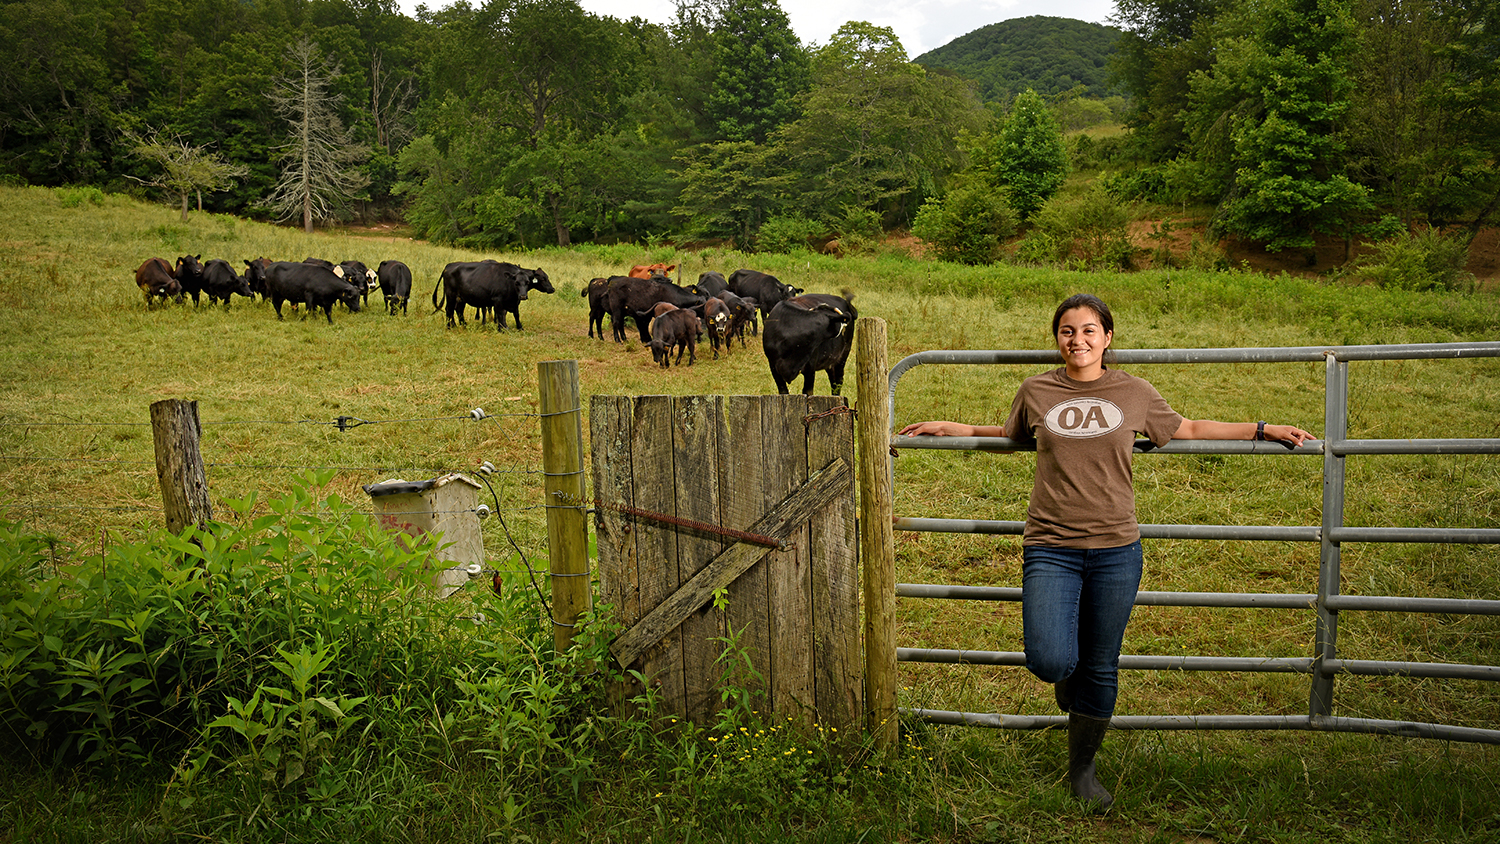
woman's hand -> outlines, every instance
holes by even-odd
[[[948,421],[928,421],[908,425],[899,431],[899,435],[910,436],[924,435],[969,437],[976,436],[1004,436],[994,427],[988,429],[994,433],[980,433],[982,429],[975,426],[963,423]]]
[[[1285,443],[1293,447],[1300,446],[1307,440],[1318,438],[1309,432],[1291,425],[1279,425],[1267,424],[1264,428],[1265,439]]]

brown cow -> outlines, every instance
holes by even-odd
[[[680,366],[684,350],[689,354],[689,367],[694,363],[696,341],[702,330],[700,321],[696,313],[689,309],[673,308],[650,322],[651,339],[649,343],[655,361],[665,368],[671,365],[670,353],[674,347],[678,348],[676,362]]]
[[[154,299],[159,299],[164,303],[169,296],[181,297],[182,290],[172,266],[167,260],[159,257],[154,257],[145,261],[136,271],[135,278],[137,285],[143,292],[148,309],[152,308]]]
[[[650,278],[663,281],[669,281],[671,273],[677,268],[677,264],[657,263],[649,265],[634,265],[627,275],[633,278],[646,279]]]

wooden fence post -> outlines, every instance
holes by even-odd
[[[544,475],[544,503],[546,508],[552,600],[552,619],[556,654],[564,653],[572,644],[578,620],[591,604],[588,560],[586,511],[579,375],[577,361],[539,361],[538,376]]]
[[[897,673],[895,638],[895,585],[890,448],[889,373],[887,362],[887,333],[884,319],[860,318],[857,329],[858,451],[860,503],[859,536],[862,565],[865,663],[866,724],[879,750],[895,748],[899,734],[895,706]]]
[[[212,511],[200,448],[201,428],[196,401],[168,399],[152,403],[150,408],[159,485],[163,497],[167,530],[179,535],[188,525],[195,525],[201,529],[212,519]]]

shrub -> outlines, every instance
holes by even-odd
[[[978,184],[972,184],[951,190],[943,200],[925,202],[914,221],[913,234],[931,245],[939,258],[972,265],[991,263],[998,259],[1003,241],[1014,234],[1016,227],[1014,215],[1000,191]]]
[[[89,186],[72,188],[58,188],[57,195],[61,206],[65,208],[78,208],[86,202],[96,205],[102,205],[106,199],[100,188]]]
[[[1458,291],[1472,289],[1474,278],[1464,268],[1467,258],[1467,245],[1459,238],[1446,236],[1432,227],[1415,232],[1404,232],[1375,244],[1375,256],[1357,265],[1352,272],[1355,276],[1366,279],[1383,288],[1413,291],[1441,290]]]
[[[827,232],[823,225],[800,215],[772,217],[761,226],[756,235],[757,251],[773,253],[786,253],[810,248],[814,240],[823,236]]]
[[[1129,268],[1135,249],[1128,237],[1129,214],[1127,209],[1100,187],[1081,195],[1055,197],[1047,202],[1033,218],[1034,227],[1018,249],[1018,258],[1033,263],[1051,263],[1082,268]]]

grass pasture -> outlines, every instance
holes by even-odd
[[[1087,274],[1046,269],[947,266],[898,256],[767,256],[623,246],[482,255],[403,239],[299,231],[140,204],[122,197],[80,198],[65,191],[0,187],[0,516],[48,536],[60,565],[151,533],[162,521],[147,408],[159,398],[197,399],[215,512],[254,494],[253,516],[310,470],[333,471],[320,491],[363,506],[362,484],[494,464],[504,522],[484,522],[486,550],[509,560],[512,540],[532,558],[546,553],[539,497],[536,361],[577,359],[584,394],[771,394],[775,386],[755,343],[716,361],[704,345],[695,366],[660,370],[640,344],[588,338],[583,284],[640,262],[680,261],[686,280],[704,270],[763,269],[812,292],[853,291],[860,314],[888,320],[892,363],[922,348],[1045,348],[1052,307],[1078,289],[1098,293],[1115,308],[1118,346],[1136,348],[1368,344],[1498,339],[1500,308],[1494,293],[1415,293],[1239,273]],[[831,764],[818,777],[770,758],[791,746],[776,738],[718,762],[729,737],[711,730],[617,745],[555,802],[511,790],[519,780],[498,767],[432,751],[441,714],[388,712],[382,746],[366,741],[337,798],[278,804],[221,770],[184,804],[169,767],[142,775],[11,761],[0,795],[0,841],[551,840],[664,841],[1500,841],[1500,751],[1486,746],[1326,733],[1114,733],[1104,745],[1100,774],[1121,800],[1106,818],[1089,818],[1066,798],[1063,740],[1052,735],[907,726],[898,758]],[[252,257],[405,260],[416,279],[407,316],[386,316],[375,292],[367,311],[277,321],[269,305],[236,298],[229,310],[191,304],[147,310],[132,275],[143,259],[193,254],[240,263]],[[1318,524],[1322,488],[1319,461],[1309,457],[1144,456],[1135,462],[1141,521],[1225,524]],[[1500,437],[1500,360],[1354,363],[1351,437]],[[1351,458],[1346,524],[1500,528],[1500,465],[1492,456]],[[1154,366],[1141,370],[1184,415],[1222,419],[1286,421],[1322,432],[1322,365]],[[1031,476],[1029,457],[904,451],[896,463],[897,514],[1022,519]],[[1289,543],[1149,542],[1145,589],[1315,593],[1318,548]],[[1126,639],[1126,653],[1307,656],[1313,640],[1310,612],[1139,608]],[[1344,547],[1343,592],[1489,598],[1500,595],[1500,573],[1490,547],[1361,544]],[[1120,714],[1306,713],[1307,681],[1298,675],[1125,672]],[[1500,664],[1500,624],[1491,618],[1347,613],[1340,623],[1340,649],[1347,658]],[[545,268],[558,292],[522,303],[523,332],[447,328],[428,300],[443,264],[483,256]],[[1500,692],[1479,681],[1341,678],[1336,687],[1338,715],[1500,726]],[[1051,710],[1051,691],[1022,670],[905,665],[901,706],[1043,714]],[[896,424],[933,417],[1002,422],[1025,367],[921,367],[902,379]],[[898,580],[1019,586],[1019,539],[898,533]],[[896,618],[903,646],[1020,650],[1019,606],[903,600]],[[276,824],[244,820],[269,805],[307,813]],[[368,423],[338,431],[339,416]]]

